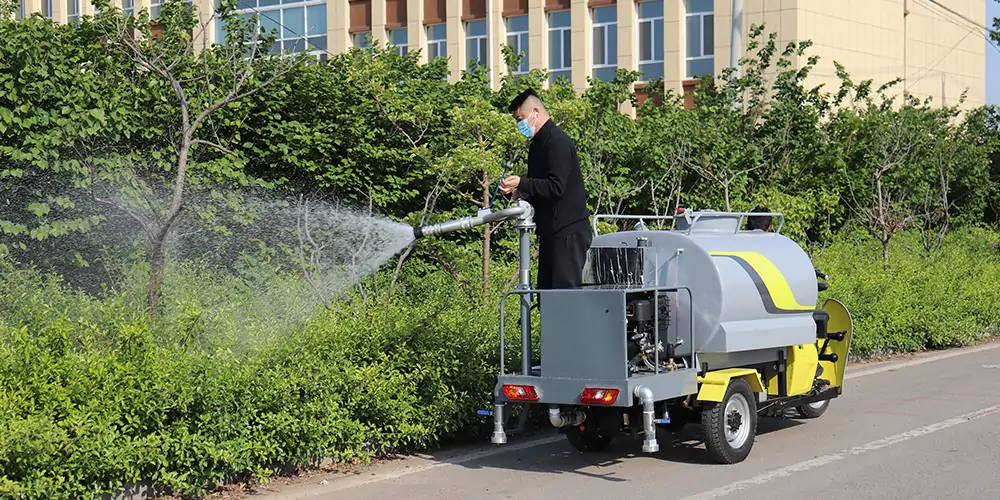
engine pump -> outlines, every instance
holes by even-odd
[[[654,316],[652,292],[641,294],[633,294],[626,304],[626,330],[628,338],[628,367],[630,372],[635,373],[641,371],[655,371],[655,361],[658,355],[661,365],[661,370],[671,370],[676,367],[673,361],[673,346],[668,343],[666,349],[664,347],[670,322],[670,303],[668,295],[661,293],[656,296],[657,310]],[[656,340],[654,330],[658,331],[659,341],[654,347]]]

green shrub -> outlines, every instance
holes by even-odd
[[[401,448],[419,448],[477,431],[475,409],[489,405],[497,363],[496,302],[467,296],[442,272],[411,279],[425,289],[408,300],[405,281],[391,298],[371,299],[365,307],[315,313],[285,323],[279,311],[297,301],[310,304],[308,297],[278,297],[289,289],[291,278],[275,276],[269,286],[219,276],[193,265],[173,266],[165,315],[153,328],[148,327],[139,302],[131,302],[125,297],[141,295],[141,287],[99,299],[72,292],[58,281],[35,272],[4,267],[0,283],[0,405],[0,495],[28,498],[91,498],[116,491],[125,483],[148,479],[189,495],[203,493],[231,475],[245,473],[262,480],[283,464],[314,464],[327,456],[339,461],[359,460]],[[243,334],[254,337],[253,343],[239,337]]]
[[[1000,310],[993,306],[1000,300],[1000,256],[997,251],[997,235],[982,230],[966,229],[950,232],[939,250],[926,254],[917,233],[906,233],[896,236],[891,244],[889,267],[884,269],[880,245],[860,233],[843,233],[815,259],[816,265],[830,276],[829,289],[820,296],[836,297],[847,305],[854,319],[855,331],[851,352],[856,356],[863,356],[965,345],[1000,329]]]

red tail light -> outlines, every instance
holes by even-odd
[[[600,404],[609,405],[615,402],[619,393],[619,389],[607,388],[586,388],[581,395],[581,402],[585,404]]]
[[[504,384],[502,387],[504,393],[507,398],[511,400],[532,401],[539,399],[534,387],[529,385],[514,385]]]

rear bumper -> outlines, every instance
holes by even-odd
[[[655,400],[659,401],[696,394],[698,390],[697,369],[681,369],[670,372],[636,375],[628,378],[614,379],[592,379],[513,375],[500,375],[495,390],[496,403],[529,403],[575,405],[582,405],[581,396],[585,388],[618,389],[619,394],[615,402],[606,406],[619,407],[631,407],[641,403],[634,395],[636,386],[645,386],[651,390]],[[533,386],[538,396],[537,401],[521,401],[508,399],[501,388],[505,384]]]

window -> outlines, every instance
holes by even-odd
[[[122,0],[122,11],[124,16],[134,16],[134,0]]]
[[[714,31],[713,0],[686,0],[687,11],[686,16],[686,40],[687,44],[686,73],[688,78],[694,78],[698,76],[709,75],[714,72]]]
[[[150,0],[150,4],[149,15],[150,19],[154,19],[159,17],[160,11],[164,0]],[[237,1],[237,8],[240,8],[240,6],[245,0],[243,1]]]
[[[484,18],[466,23],[467,53],[467,67],[471,70],[475,64],[489,68],[488,53],[487,22]]]
[[[570,11],[562,11],[549,14],[549,68],[550,82],[554,82],[559,77],[571,78],[571,16]]]
[[[617,61],[617,7],[614,5],[596,8],[592,10],[593,28],[593,77],[606,81],[613,79],[616,73]]]
[[[67,0],[67,21],[70,23],[79,22],[81,13],[80,8],[80,0]]]
[[[241,18],[248,19],[259,13],[260,27],[267,33],[275,33],[277,39],[270,49],[272,53],[290,52],[295,53],[307,52],[325,61],[327,45],[326,0],[286,1],[282,3],[277,0],[237,0],[236,11]]]
[[[16,20],[20,20],[24,18],[25,2],[25,0],[19,0],[18,3],[18,10],[16,13]]]
[[[371,46],[371,32],[358,32],[351,35],[352,41],[353,46],[363,50],[368,50]]]
[[[395,52],[401,56],[407,55],[408,51],[408,39],[407,28],[399,28],[401,29],[387,30],[387,37],[389,41],[389,44],[395,48]]]
[[[427,41],[428,45],[427,54],[428,62],[440,57],[447,57],[446,38],[446,24],[438,24],[427,27]]]
[[[643,73],[642,80],[647,81],[657,78],[662,78],[664,74],[664,43],[663,20],[663,0],[658,0],[638,3],[639,39],[639,71]]]
[[[528,52],[528,16],[508,17],[505,22],[506,24],[507,40],[506,44],[512,48],[515,54],[523,53],[519,66],[515,68],[508,68],[508,71],[513,74],[523,74],[527,73],[529,69]]]
[[[53,5],[51,0],[42,0],[41,4],[41,8],[43,16],[48,19],[52,19]]]

